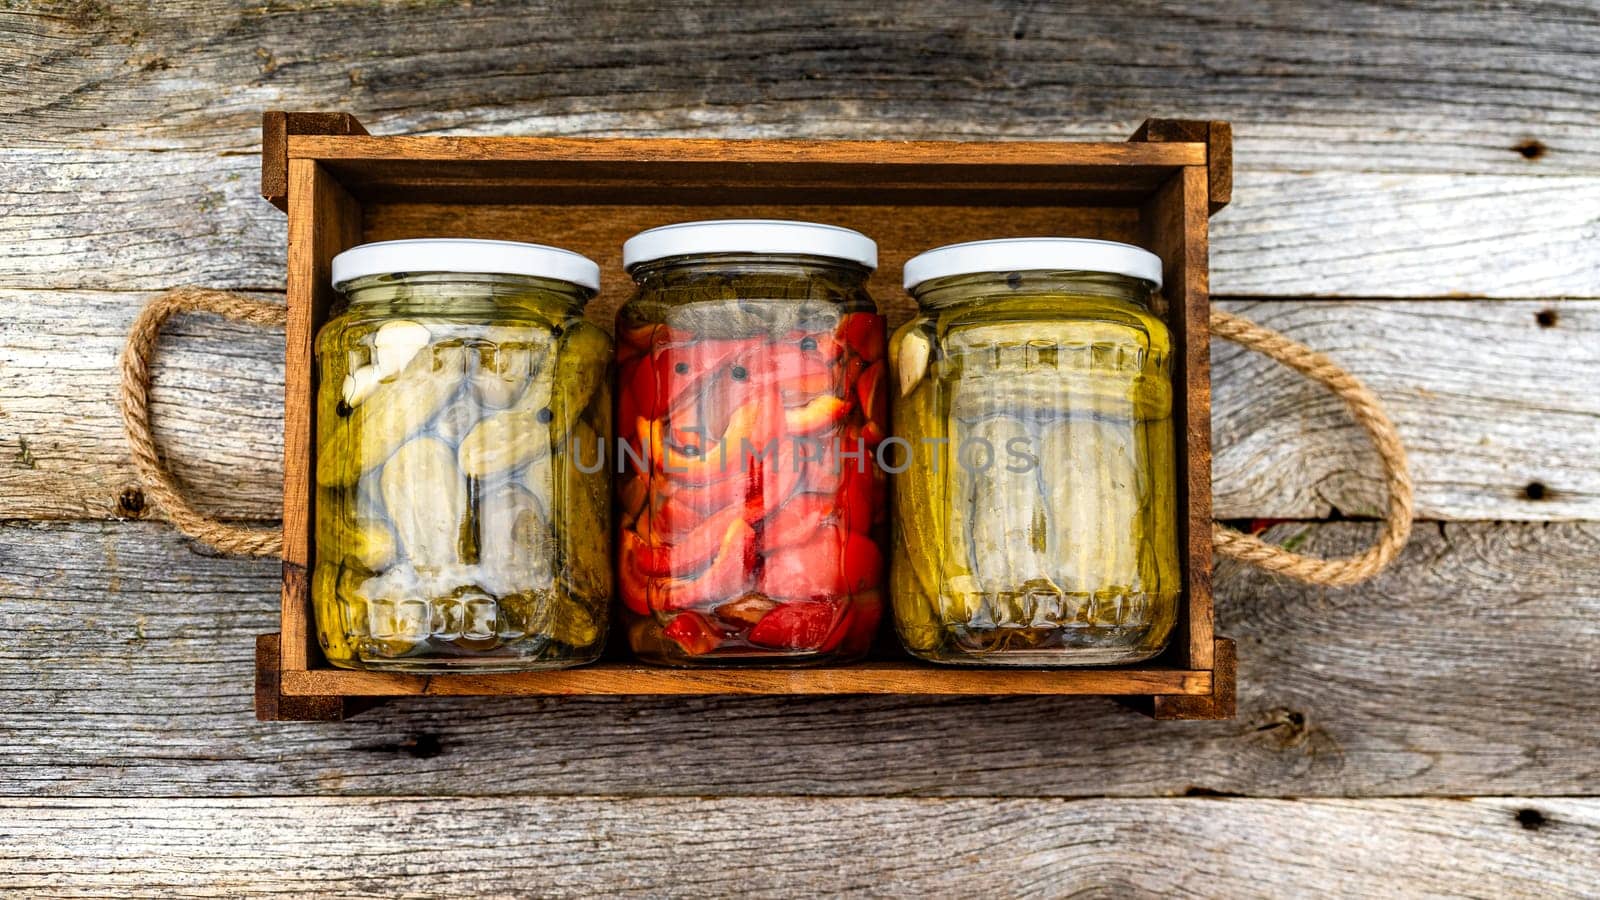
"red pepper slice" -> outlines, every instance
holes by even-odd
[[[777,509],[762,531],[762,551],[769,554],[786,547],[806,544],[817,539],[823,526],[834,511],[834,498],[828,495],[816,494],[799,494]]]
[[[665,384],[659,373],[660,357],[655,353],[647,353],[629,363],[632,371],[623,375],[624,391],[628,396],[630,404],[636,411],[636,415],[648,419],[656,419],[666,410]]]
[[[880,588],[883,568],[883,556],[872,538],[832,523],[822,526],[811,544],[777,550],[765,558],[759,590],[771,597],[793,599],[828,599]]]
[[[618,559],[618,580],[619,592],[626,608],[641,616],[648,616],[650,612],[650,602],[649,579],[635,562],[628,557],[628,552],[625,547]]]
[[[869,648],[875,639],[882,613],[882,605],[880,597],[877,592],[866,592],[853,597],[849,628],[849,633],[843,645],[847,652],[858,653],[863,652]]]
[[[798,436],[811,435],[838,424],[848,415],[851,405],[848,400],[830,394],[817,397],[803,406],[785,410],[784,416],[786,429],[789,434]]]
[[[680,346],[670,346],[660,351],[657,370],[664,384],[663,395],[668,407],[674,406],[692,392],[699,393],[706,391],[724,369],[730,369],[761,351],[764,339],[752,338],[739,340],[706,340],[692,341]]]
[[[794,600],[807,599],[831,600],[850,593],[846,561],[852,548],[851,533],[839,524],[830,522],[818,528],[808,542],[770,552],[764,560],[760,590],[771,597]],[[856,563],[858,581],[861,563]],[[861,556],[860,548],[853,548],[856,555]]]
[[[837,603],[804,600],[782,604],[764,616],[750,631],[748,637],[750,643],[772,648],[794,650],[817,650],[828,639],[840,617],[841,607]]]
[[[712,435],[712,440],[696,446],[691,454],[687,447],[675,447],[665,440],[666,425],[659,419],[647,423],[644,438],[649,446],[652,469],[677,482],[703,485],[719,481],[750,470],[750,465],[744,462],[747,442],[758,453],[763,447],[762,433],[767,429],[764,423],[768,416],[766,404],[760,398],[751,398],[735,410],[722,433]]]
[[[766,454],[759,460],[757,480],[752,483],[747,502],[747,520],[753,522],[768,519],[796,494],[808,470],[820,467],[820,463],[804,462],[795,441],[779,438],[772,446],[772,452]]]
[[[874,482],[881,477],[875,467],[859,468],[846,462],[843,468],[843,476],[838,495],[839,520],[852,531],[861,534],[869,534],[877,509],[875,504],[876,492]]]
[[[843,557],[841,567],[846,593],[854,594],[876,589],[881,585],[883,570],[883,557],[875,541],[865,535],[851,531],[846,534],[843,546]]]
[[[817,648],[818,653],[828,653],[838,649],[845,639],[853,630],[853,624],[858,617],[854,611],[853,604],[847,601],[843,604],[843,608],[833,628],[827,637]]]
[[[689,656],[700,656],[709,653],[720,647],[724,639],[722,632],[705,616],[693,611],[685,611],[677,614],[663,630],[663,634],[678,644]]]
[[[633,529],[625,529],[622,534],[620,550],[621,563],[625,570],[634,570],[648,577],[657,577],[670,574],[672,569],[672,556],[668,547],[653,544]],[[649,518],[645,520],[647,530]]]
[[[841,319],[840,332],[845,344],[859,356],[869,363],[879,360],[885,353],[886,320],[883,316],[872,313],[859,312],[846,315]]]
[[[830,599],[844,594],[844,580],[838,565],[838,548],[827,549],[820,534],[814,547],[794,546],[780,549],[765,558],[759,586],[761,592],[774,598],[795,599]]]
[[[690,579],[679,577],[652,579],[649,586],[650,606],[658,610],[672,610],[721,602],[745,592],[755,561],[755,531],[741,518],[736,518],[723,535],[716,557],[704,571]]]
[[[864,370],[855,383],[855,389],[865,417],[861,435],[870,449],[875,449],[886,435],[887,411],[887,393],[884,361],[879,360]]]
[[[724,540],[736,520],[742,522],[743,510],[739,505],[721,511],[704,520],[670,544],[658,543],[652,548],[656,553],[656,557],[639,556],[639,560],[657,563],[659,567],[654,571],[647,570],[647,575],[658,576],[691,577],[705,569],[723,548]]]

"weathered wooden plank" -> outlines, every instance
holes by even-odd
[[[290,893],[346,896],[491,895],[591,896],[598,884],[608,893],[632,896],[790,896],[805,894],[1056,897],[1083,895],[1126,896],[1584,896],[1594,889],[1593,845],[1600,840],[1600,800],[1509,797],[1468,800],[1288,801],[1229,799],[1107,800],[919,800],[884,798],[597,799],[373,799],[123,800],[21,801],[0,805],[0,889],[36,897],[168,893],[229,896]]]
[[[7,307],[7,324],[0,332],[0,424],[0,518],[143,516],[148,514],[125,443],[117,402],[119,359],[126,333],[149,294],[41,292],[0,292],[0,305]],[[158,353],[151,409],[155,434],[172,467],[200,503],[233,517],[278,518],[282,505],[283,334],[208,316],[183,316],[172,321]]]
[[[1600,302],[1515,302],[1511,303],[1341,301],[1337,302],[1227,302],[1220,305],[1322,351],[1354,373],[1382,398],[1408,449],[1421,517],[1444,519],[1593,519],[1600,510],[1600,475],[1594,452],[1600,429]],[[1381,516],[1386,498],[1378,458],[1340,399],[1267,358],[1225,342],[1213,342],[1213,421],[1215,505],[1218,517],[1324,517],[1334,514]]]
[[[1421,515],[1441,519],[1600,519],[1600,471],[1592,462],[1600,416],[1600,302],[1318,301],[1222,304],[1329,352],[1383,396],[1411,451]],[[10,322],[0,333],[0,376],[8,386],[0,408],[0,518],[98,518],[136,513],[120,500],[136,484],[115,408],[116,362],[124,332],[147,294],[0,291]],[[1377,460],[1340,401],[1291,372],[1229,344],[1214,347],[1214,476],[1218,516],[1307,518],[1378,513],[1385,503]],[[178,319],[164,344],[153,395],[156,432],[200,502],[234,517],[275,519],[281,511],[282,335],[203,317]]]
[[[1600,172],[1594,138],[1600,106],[1600,12],[1588,4],[1409,2],[1355,7],[1329,0],[1280,8],[1139,0],[1125,4],[985,2],[751,4],[728,0],[682,3],[422,4],[371,10],[334,4],[293,7],[185,2],[154,5],[27,5],[0,12],[0,73],[29,87],[0,99],[0,142],[10,146],[250,148],[262,108],[335,109],[357,113],[375,132],[550,133],[850,137],[1091,136],[1126,133],[1149,114],[1232,120],[1239,139],[1241,168],[1519,172]]]
[[[1243,167],[1236,172],[1233,202],[1213,219],[1211,292],[1216,296],[1528,297],[1600,297],[1600,176],[1390,175],[1319,172],[1276,174]],[[259,156],[192,152],[150,153],[113,150],[0,150],[0,164],[12,193],[0,195],[0,245],[12,248],[0,258],[0,288],[124,290],[162,289],[186,282],[224,288],[281,290],[284,286],[286,218],[258,196]],[[603,278],[621,280],[622,272],[605,272]]]
[[[0,526],[0,786],[4,796],[149,796],[400,794],[1131,796],[1218,792],[1281,796],[1592,794],[1600,771],[1594,673],[1600,660],[1600,524],[1425,526],[1393,570],[1369,585],[1340,591],[1310,589],[1221,565],[1216,575],[1218,632],[1239,640],[1239,718],[1222,722],[1154,722],[1104,699],[975,698],[403,699],[340,724],[257,723],[250,714],[253,635],[275,629],[278,571],[275,562],[225,560],[197,553],[168,530],[146,522]],[[1273,535],[1322,554],[1350,553],[1371,538],[1371,525],[1283,526]]]

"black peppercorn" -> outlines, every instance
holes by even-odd
[[[814,337],[806,337],[801,340],[800,345],[800,349],[803,351],[812,351],[816,350],[818,345]]]
[[[689,374],[690,368],[686,362],[678,362],[674,367],[675,372],[680,375],[685,375]]]
[[[536,414],[536,420],[541,424],[549,424],[553,419],[553,413],[548,406],[539,410]]]
[[[336,404],[336,413],[339,417],[344,418],[350,416],[353,411],[353,407],[342,399]]]
[[[730,371],[731,377],[735,380],[742,381],[746,379],[748,375],[747,370],[742,366],[734,365]]]

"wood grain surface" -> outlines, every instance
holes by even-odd
[[[253,3],[63,3],[0,4],[0,373],[0,884],[0,892],[27,896],[202,895],[909,893],[940,895],[1592,896],[1600,786],[1600,465],[1600,4],[1576,2],[1229,3],[809,2]],[[1153,722],[1099,698],[405,699],[339,724],[257,724],[250,713],[253,637],[275,627],[279,564],[217,557],[151,520],[117,434],[113,371],[123,332],[152,292],[185,283],[282,295],[287,221],[259,196],[261,112],[266,108],[354,112],[374,134],[1121,140],[1149,115],[1232,121],[1236,151],[1233,202],[1212,220],[1211,291],[1221,304],[1328,352],[1378,391],[1410,448],[1422,520],[1399,565],[1370,584],[1337,591],[1305,588],[1222,563],[1216,573],[1217,633],[1239,639],[1239,718],[1225,722]],[[1338,402],[1269,362],[1221,343],[1213,347],[1215,513],[1228,519],[1294,519],[1269,534],[1311,553],[1353,553],[1376,529],[1360,519],[1380,508],[1376,462]],[[156,431],[206,507],[246,520],[280,516],[282,336],[191,317],[171,328],[154,390]]]
[[[1284,172],[1246,168],[1236,171],[1232,203],[1212,219],[1211,289],[1215,295],[1294,297],[1600,297],[1600,174],[1559,176],[1524,174],[1378,174],[1315,170]],[[0,245],[15,248],[0,257],[0,288],[150,290],[192,282],[220,289],[284,289],[286,217],[259,196],[260,156],[249,153],[186,151],[156,153],[114,149],[0,149],[0,168],[8,173],[11,191],[0,207]],[[1132,128],[1094,134],[1100,140],[1131,134]],[[602,279],[624,281],[622,272],[606,270]],[[560,244],[559,235],[527,236]]]
[[[1441,524],[1422,527],[1396,568],[1364,587],[1316,592],[1225,563],[1217,570],[1217,631],[1239,641],[1239,718],[1221,723],[1153,722],[1106,699],[720,698],[694,700],[405,698],[341,724],[259,724],[250,717],[253,635],[276,628],[278,564],[217,558],[153,523],[33,523],[0,527],[0,673],[0,796],[230,796],[306,794],[403,794],[1133,796],[1220,792],[1277,797],[1592,793],[1600,769],[1593,675],[1600,638],[1600,526],[1593,524]],[[1373,536],[1373,525],[1282,525],[1271,534],[1316,554],[1348,554]]]
[[[1600,174],[1595,53],[1600,50],[1600,12],[1590,3],[1516,2],[1486,6],[1465,0],[1355,5],[1332,0],[1278,5],[1133,2],[1116,4],[938,0],[857,4],[843,0],[769,5],[713,0],[668,4],[559,2],[361,5],[178,1],[158,5],[54,3],[8,7],[0,17],[7,77],[26,71],[30,87],[0,101],[4,146],[252,149],[263,108],[352,111],[373,133],[582,134],[908,138],[1023,137],[1118,139],[1150,115],[1233,121],[1242,169]]]
[[[1475,896],[1583,897],[1593,889],[1589,864],[1600,830],[1600,801],[1510,797],[1469,800],[1289,801],[1237,799],[1117,800],[822,798],[639,799],[467,798],[404,799],[373,797],[336,800],[295,799],[15,802],[0,804],[0,889],[35,897],[80,897],[118,893],[234,896],[243,888],[263,894],[367,897],[432,895],[444,887],[472,896],[591,896],[600,883],[613,895],[690,897],[725,895],[776,897],[842,893],[948,895],[955,879],[982,886],[987,896],[1163,896],[1175,893],[1253,897],[1394,894],[1449,895],[1468,885]],[[85,870],[71,879],[59,877],[59,861],[70,857]],[[783,834],[781,842],[752,841],[754,834]]]

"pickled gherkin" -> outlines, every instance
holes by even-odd
[[[611,338],[581,316],[599,275],[593,264],[565,251],[499,242],[422,241],[404,249],[409,275],[375,269],[386,261],[359,248],[335,258],[335,281],[348,302],[318,335],[317,455],[312,604],[323,654],[334,666],[393,671],[512,671],[578,665],[599,656],[609,624],[609,543],[591,536],[608,534],[609,466],[592,462],[610,440],[610,397],[604,385],[611,357]],[[448,265],[465,243],[471,260],[492,253],[514,274],[452,273]],[[584,468],[568,465],[567,437],[581,435],[587,444]]]
[[[1139,661],[1160,653],[1169,637],[1182,587],[1177,553],[1170,335],[1148,304],[1161,272],[1156,258],[1128,246],[1060,239],[1026,239],[965,245],[965,258],[934,250],[906,265],[907,283],[923,312],[892,335],[889,352],[901,396],[894,413],[894,433],[911,446],[910,464],[893,480],[896,505],[892,590],[897,631],[908,651],[927,660],[965,664],[1098,665]],[[973,248],[1005,269],[973,271]]]

